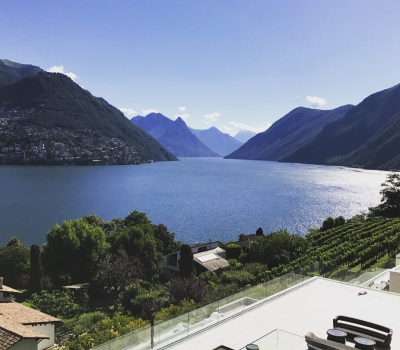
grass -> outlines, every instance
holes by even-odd
[[[387,255],[385,255],[385,256],[378,260],[375,264],[371,265],[371,268],[376,268],[389,269],[394,267],[396,262],[396,261],[395,257],[390,257]]]

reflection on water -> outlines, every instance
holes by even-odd
[[[224,160],[220,158],[184,158],[179,162],[167,162],[136,166],[74,167],[42,167],[0,166],[0,244],[5,244],[14,234],[28,244],[36,243],[41,244],[45,241],[45,234],[56,223],[90,214],[94,214],[108,220],[117,217],[123,217],[136,209],[146,213],[154,223],[163,223],[176,234],[176,238],[186,242],[205,241],[209,239],[229,241],[236,239],[239,233],[252,233],[260,226],[267,232],[285,227],[292,233],[306,234],[308,227],[318,227],[327,216],[339,216],[350,217],[380,202],[380,185],[386,178],[387,172],[357,170],[345,168],[258,161]]]

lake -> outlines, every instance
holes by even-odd
[[[96,167],[52,166],[0,166],[0,244],[5,244],[14,235],[27,244],[44,244],[46,234],[54,224],[92,214],[107,220],[117,217],[124,217],[134,210],[145,212],[153,223],[164,223],[176,238],[188,243],[215,240],[236,240],[240,233],[254,233],[258,227],[262,227],[265,233],[285,227],[291,233],[306,234],[309,227],[319,227],[327,216],[341,216],[348,218],[378,204],[380,200],[381,183],[386,179],[387,172],[363,170],[346,168],[260,161],[226,160],[219,158],[181,158],[180,162],[165,162],[134,166],[100,166]]]

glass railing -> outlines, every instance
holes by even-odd
[[[257,305],[272,296],[309,279],[315,276],[320,276],[339,281],[352,283],[358,285],[362,285],[372,277],[380,274],[383,269],[370,269],[366,271],[354,268],[347,268],[342,266],[321,264],[317,262],[301,269],[281,276],[269,281],[244,290],[169,320],[156,322],[153,328],[153,337],[151,336],[152,332],[150,327],[141,329],[130,333],[95,347],[95,350],[122,350],[120,349],[145,350],[162,347],[167,344],[179,341],[205,328],[217,325],[226,319]]]
[[[326,278],[338,281],[347,282],[355,285],[366,286],[367,282],[372,281],[380,276],[390,269],[394,267],[395,265],[393,260],[389,260],[384,264],[381,265],[385,267],[375,267],[364,269],[359,268],[361,267],[352,267],[340,266],[331,264],[327,265],[319,263],[319,275]]]
[[[260,350],[266,349],[283,350],[304,350],[308,348],[304,338],[306,337],[297,335],[281,330],[277,329],[254,341],[253,340],[251,344],[257,345]],[[247,348],[250,349],[255,349],[257,347],[248,345]],[[246,347],[244,347],[239,350],[246,350]]]
[[[203,329],[217,325],[224,320],[248,309],[256,306],[272,296],[311,278],[308,274],[310,268],[295,271],[242,291],[169,320],[157,323],[153,328],[153,335],[150,327],[135,331],[95,347],[95,350],[120,350],[124,349],[141,350],[146,350],[163,346],[183,339]]]

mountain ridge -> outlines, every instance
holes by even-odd
[[[217,128],[213,126],[208,129],[204,130],[189,128],[206,146],[215,152],[221,155],[221,156],[225,156],[231,153],[241,146],[243,143],[237,140],[228,134],[222,132]]]
[[[95,97],[88,91],[83,89],[68,77],[59,73],[49,73],[42,71],[33,75],[28,76],[10,84],[0,86],[0,102],[4,106],[2,110],[31,110],[29,117],[21,118],[18,123],[25,126],[32,125],[50,130],[56,129],[77,131],[86,130],[98,133],[100,137],[117,138],[133,146],[137,162],[177,160],[172,154],[163,147],[153,138],[134,125],[116,108],[103,99]]]
[[[133,117],[130,121],[152,136],[177,157],[216,157],[221,156],[209,148],[194,135],[187,126],[181,117],[179,117],[174,121],[159,113],[150,113],[144,117],[140,116]]]
[[[289,156],[281,160],[285,162],[305,163],[331,165],[339,165],[387,170],[394,168],[400,168],[400,162],[393,160],[397,155],[388,160],[389,153],[393,153],[383,135],[388,135],[392,138],[398,138],[397,125],[397,115],[400,111],[400,83],[390,88],[371,94],[350,110],[341,118],[325,126],[313,141],[295,151]],[[380,147],[386,159],[376,159],[372,162],[367,155],[372,155]],[[381,148],[386,142],[385,151]],[[393,126],[396,130],[390,130]]]
[[[237,150],[224,158],[231,159],[273,160],[278,161],[287,156],[312,140],[326,124],[339,118],[353,106],[351,105],[346,105],[330,110],[321,110],[302,107],[298,107],[291,111],[271,125],[271,127],[265,131],[256,135],[249,140]]]
[[[21,79],[44,71],[39,67],[28,64],[22,64],[18,63],[5,59],[0,59],[0,87],[7,84],[13,83]]]

